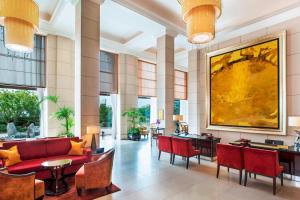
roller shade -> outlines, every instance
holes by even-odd
[[[34,36],[34,49],[32,53],[24,53],[11,51],[5,48],[4,39],[4,27],[0,25],[0,87],[27,88],[33,88],[31,89],[39,88],[43,88],[46,86],[45,79],[45,73],[46,69],[45,64],[45,44],[46,38],[45,36],[37,35]]]
[[[100,51],[100,94],[110,94],[117,93],[117,54],[115,54],[108,52],[104,51]]]
[[[175,99],[186,100],[187,98],[187,72],[179,71],[180,70],[175,70],[174,73],[174,97]]]
[[[138,64],[138,95],[142,97],[155,97],[156,95],[156,65],[154,64],[143,61],[139,61]]]

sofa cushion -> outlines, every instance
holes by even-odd
[[[13,146],[16,145],[18,146],[18,150],[22,161],[26,160],[42,158],[47,156],[46,151],[46,146],[45,144],[46,140],[42,139],[37,139],[39,140],[27,141],[15,141],[7,142],[3,143],[3,145],[4,149],[8,149]]]
[[[16,174],[28,173],[43,170],[43,166],[40,164],[46,160],[44,159],[34,159],[32,160],[26,160],[22,162],[12,166],[8,167],[8,169],[9,173]]]
[[[22,162],[20,158],[20,155],[18,151],[18,147],[16,145],[12,147],[7,150],[0,150],[0,158],[4,160],[4,163],[6,167],[14,165],[18,163]]]
[[[71,148],[70,138],[57,138],[53,139],[48,139],[46,142],[46,149],[47,155],[46,157],[58,156],[63,155],[67,155],[69,151]]]

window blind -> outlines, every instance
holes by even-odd
[[[175,99],[186,100],[187,98],[187,72],[179,71],[180,70],[175,70],[174,73],[174,97]]]
[[[117,93],[117,54],[109,53],[111,52],[100,51],[100,94],[110,94]]]
[[[0,26],[0,87],[25,88],[32,88],[30,89],[42,88],[46,86],[45,75],[45,44],[46,38],[45,36],[37,35],[34,36],[34,49],[32,53],[24,53],[11,51],[5,48],[4,36],[4,27]]]
[[[138,95],[142,97],[155,97],[156,95],[156,65],[154,64],[143,61],[139,61],[138,64]]]

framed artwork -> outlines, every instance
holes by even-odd
[[[269,35],[249,43],[238,46],[231,47],[208,53],[206,58],[207,64],[207,129],[256,133],[286,135],[286,81],[286,35],[285,31],[278,34]]]

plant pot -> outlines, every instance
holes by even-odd
[[[141,135],[137,135],[129,134],[128,137],[129,140],[135,140],[133,141],[140,140],[141,139]]]

